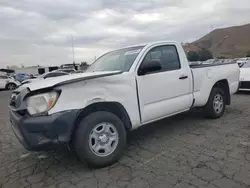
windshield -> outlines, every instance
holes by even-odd
[[[139,46],[135,47],[132,47],[118,50],[109,52],[105,54],[98,59],[88,68],[86,72],[105,71],[116,71],[118,70],[124,72],[128,72],[133,63],[140,52],[144,46]]]

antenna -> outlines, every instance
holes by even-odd
[[[75,63],[74,50],[74,44],[73,35],[71,35],[72,49],[73,63]]]

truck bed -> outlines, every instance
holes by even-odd
[[[239,78],[239,69],[237,64],[235,63],[219,63],[215,64],[203,64],[190,66],[191,68],[192,73],[193,77],[193,87],[195,102],[194,106],[204,106],[206,103],[210,94],[210,92],[215,83],[219,80],[226,80],[229,84],[229,88],[230,94],[232,94],[236,92],[238,88]]]

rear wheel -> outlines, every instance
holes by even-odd
[[[81,161],[95,167],[104,167],[109,165],[117,161],[122,155],[126,146],[126,131],[123,122],[115,115],[109,112],[102,111],[96,112],[89,115],[82,120],[81,121],[75,133],[74,144],[74,148],[76,153]]]
[[[215,88],[217,87],[213,88],[211,92],[207,103],[205,107],[204,108],[204,115],[207,117],[215,119],[220,118],[223,114],[225,110],[225,96],[224,91],[220,88]]]
[[[8,85],[7,83],[6,89],[11,90],[15,90],[17,87],[17,85],[13,83],[9,83]]]
[[[240,84],[239,82],[238,87],[236,92],[239,92],[241,83]]]

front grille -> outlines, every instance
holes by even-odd
[[[244,81],[240,83],[240,88],[245,89],[250,89],[250,81]]]

